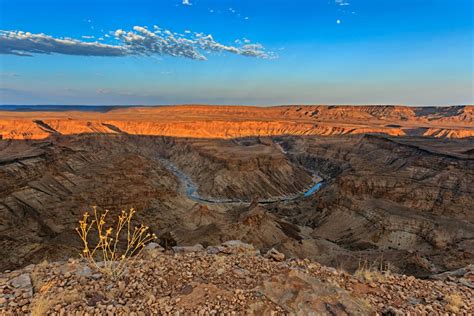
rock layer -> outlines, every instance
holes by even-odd
[[[421,276],[427,276],[463,267],[474,259],[474,226],[473,159],[470,151],[474,146],[470,139],[435,139],[420,137],[390,137],[379,135],[324,137],[299,137],[247,138],[227,140],[217,139],[193,139],[99,133],[76,135],[51,135],[47,140],[0,140],[0,267],[4,269],[19,267],[46,259],[61,259],[77,254],[78,241],[74,229],[83,211],[95,205],[117,211],[123,208],[136,207],[138,221],[147,223],[160,237],[162,245],[167,247],[216,244],[228,240],[239,239],[253,244],[264,253],[273,248],[289,257],[311,258],[327,265],[355,270],[362,261],[389,263],[398,271]],[[298,200],[265,204],[251,203],[213,203],[197,202],[188,196],[180,180],[161,162],[160,158],[170,160],[193,180],[201,196],[259,201],[260,197],[291,196],[305,189],[312,181],[312,174],[317,172],[325,181],[323,187],[315,194]]]
[[[52,135],[62,134],[103,133],[110,134],[125,133],[137,135],[144,135],[203,138],[230,138],[254,136],[303,135],[340,135],[374,133],[380,133],[395,136],[422,134],[423,136],[457,138],[474,137],[474,106],[439,107],[367,106],[287,106],[263,108],[259,107],[219,106],[175,106],[171,107],[115,108],[105,113],[83,112],[0,112],[0,136],[4,139],[42,139]]]

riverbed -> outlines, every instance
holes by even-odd
[[[162,158],[157,158],[161,163],[178,178],[185,194],[191,199],[199,202],[217,204],[232,204],[236,203],[241,204],[248,204],[253,201],[238,199],[226,199],[207,197],[201,196],[198,192],[198,187],[194,181],[174,164],[170,160]],[[274,197],[266,199],[262,199],[257,202],[260,204],[268,204],[272,203],[293,201],[311,196],[321,189],[324,183],[319,176],[315,175],[313,177],[314,181],[307,190],[288,196],[284,196]]]

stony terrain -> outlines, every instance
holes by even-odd
[[[313,313],[320,315],[364,315],[443,314],[448,313],[466,315],[474,313],[474,266],[435,277],[431,280],[421,280],[411,276],[394,274],[389,271],[360,270],[354,275],[304,259],[286,259],[284,255],[272,249],[263,257],[253,246],[237,241],[230,241],[216,247],[212,246],[205,249],[200,245],[189,247],[175,247],[169,252],[154,244],[150,244],[140,258],[134,262],[120,279],[113,281],[92,270],[86,265],[74,259],[63,262],[43,263],[0,274],[0,314],[5,315],[25,314],[40,315],[118,315],[185,314],[211,315],[220,314],[252,314],[259,315],[284,314],[305,315]]]

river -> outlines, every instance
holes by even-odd
[[[162,158],[157,158],[161,163],[179,179],[186,195],[191,199],[199,202],[217,204],[236,204],[234,203],[243,204],[241,203],[247,204],[251,203],[251,201],[239,199],[223,199],[207,197],[202,197],[198,192],[198,187],[192,179],[188,175],[183,172],[174,164],[170,160]],[[264,199],[258,201],[259,204],[267,204],[279,202],[293,201],[310,196],[320,190],[324,183],[319,176],[314,176],[314,183],[305,191],[288,196],[283,196]]]

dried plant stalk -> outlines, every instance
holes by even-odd
[[[82,241],[83,245],[83,249],[81,255],[92,267],[113,279],[119,278],[123,273],[128,263],[139,255],[148,242],[156,239],[156,235],[149,232],[149,227],[143,225],[132,227],[132,218],[136,211],[133,208],[128,211],[122,211],[118,218],[115,231],[111,226],[107,227],[107,218],[108,210],[101,214],[98,214],[97,207],[93,207],[93,219],[89,221],[90,214],[86,211],[76,230]],[[97,233],[98,240],[95,245],[88,239],[92,231]],[[120,251],[119,243],[124,240],[126,235],[126,246]]]

